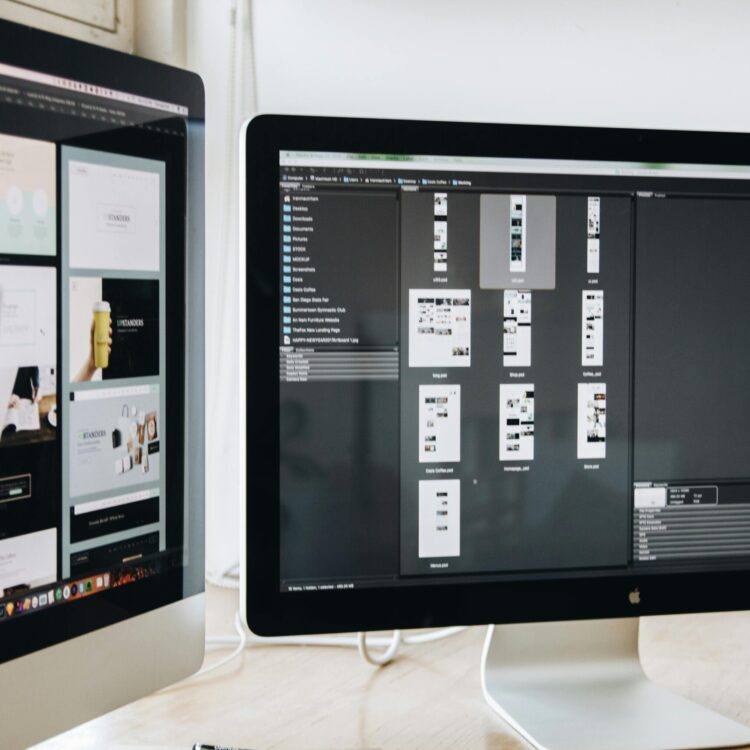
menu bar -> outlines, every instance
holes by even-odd
[[[633,162],[538,159],[455,156],[409,155],[395,154],[355,154],[323,152],[280,151],[280,167],[377,169],[382,170],[458,171],[545,174],[587,175],[600,176],[720,179],[750,179],[750,165],[672,164],[657,164]]]
[[[158,100],[89,83],[52,75],[0,63],[0,76],[4,76],[57,88],[68,91],[112,100],[150,109],[158,110],[184,116],[188,116],[188,108],[182,105]]]

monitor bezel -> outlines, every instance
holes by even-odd
[[[610,576],[573,575],[545,579],[450,583],[314,592],[281,592],[280,585],[279,414],[279,267],[274,249],[279,247],[279,156],[281,151],[310,151],[448,156],[505,157],[684,164],[750,164],[747,134],[653,130],[275,115],[259,115],[245,124],[240,139],[243,152],[241,251],[245,265],[245,389],[246,449],[241,608],[250,630],[264,636],[443,626],[608,618],[748,609],[750,571],[620,573]]]
[[[166,611],[191,597],[202,604],[204,587],[204,563],[203,512],[204,495],[203,406],[204,398],[203,358],[204,323],[203,316],[203,204],[200,200],[201,216],[186,216],[184,231],[188,248],[182,271],[183,293],[185,300],[183,316],[185,321],[183,353],[184,399],[181,418],[185,433],[184,451],[177,474],[184,475],[184,495],[191,494],[186,509],[184,544],[191,548],[185,564],[157,577],[57,608],[41,611],[2,624],[3,642],[0,670],[26,656],[32,658],[45,649],[86,649],[84,636],[139,616],[160,611],[172,618]],[[0,19],[0,61],[19,68],[76,80],[185,107],[188,113],[184,118],[200,132],[200,144],[192,134],[187,137],[196,147],[191,156],[195,163],[186,167],[186,181],[197,168],[202,192],[203,178],[203,124],[205,116],[205,93],[202,79],[195,73]],[[191,648],[187,654],[176,648],[164,653],[168,662],[190,660],[191,670],[180,669],[180,676],[185,676],[199,664],[203,653]],[[117,666],[129,669],[129,656],[125,653],[121,664],[109,663],[114,680]],[[106,697],[106,711],[118,704],[118,690]],[[97,714],[96,701],[92,701],[86,717]],[[80,695],[71,684],[70,696]],[[194,631],[195,623],[185,623]]]

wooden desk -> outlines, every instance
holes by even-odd
[[[442,642],[405,648],[395,664],[378,670],[361,661],[355,649],[307,647],[250,647],[242,658],[216,672],[139,701],[39,746],[37,750],[58,750],[188,748],[196,741],[252,748],[331,750],[370,748],[422,750],[456,749],[515,750],[528,747],[484,704],[479,681],[479,663],[485,629],[477,627]],[[641,649],[648,673],[660,683],[750,725],[750,613],[648,619],[642,628]],[[235,592],[210,589],[208,627],[210,634],[230,633],[237,600]],[[208,662],[227,652],[211,651]]]

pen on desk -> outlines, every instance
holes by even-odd
[[[193,746],[193,750],[243,750],[240,748],[225,746],[210,745],[199,743],[195,743]]]

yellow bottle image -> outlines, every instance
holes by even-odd
[[[94,322],[94,363],[96,368],[107,368],[109,363],[109,333],[111,310],[109,303],[105,301],[96,301],[93,306]]]

